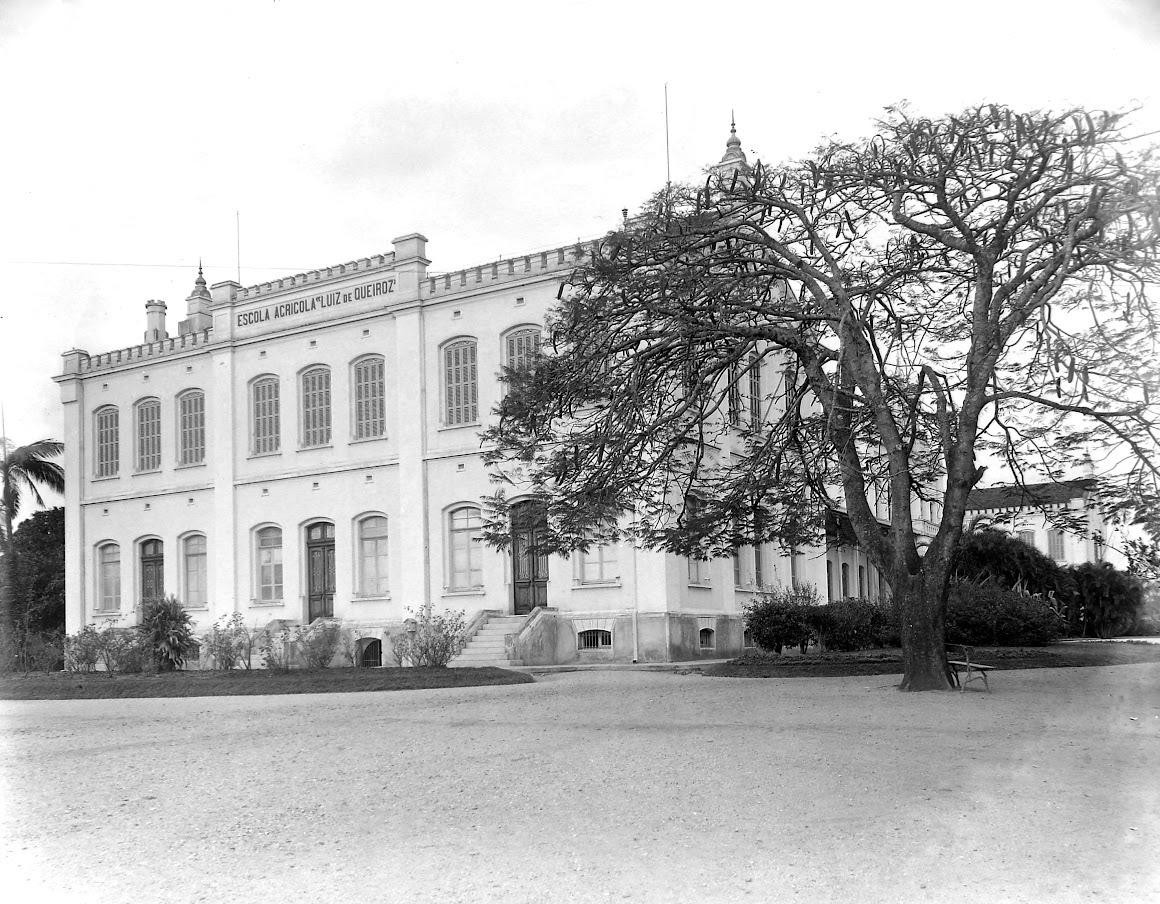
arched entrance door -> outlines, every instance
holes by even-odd
[[[163,542],[159,540],[146,540],[141,544],[140,551],[140,583],[142,600],[160,599],[164,597],[163,566],[164,561],[163,550]]]
[[[547,605],[548,557],[539,547],[547,527],[546,513],[542,504],[532,501],[526,501],[513,506],[511,510],[512,534],[512,558],[514,601],[514,612],[519,615],[531,612],[534,607]]]
[[[320,522],[308,526],[306,532],[308,603],[308,623],[318,618],[333,616],[333,601],[335,589],[335,558],[334,527],[331,523]]]

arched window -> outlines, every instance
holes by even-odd
[[[207,547],[205,535],[196,534],[186,537],[182,542],[182,569],[183,583],[182,592],[185,606],[191,608],[204,608],[207,604]]]
[[[114,406],[106,406],[97,410],[94,415],[95,439],[95,477],[113,477],[118,473],[119,463],[119,410]]]
[[[702,650],[712,650],[715,646],[715,632],[709,628],[702,628],[699,632],[699,648]]]
[[[251,389],[252,436],[251,446],[253,454],[266,454],[280,451],[280,392],[278,379],[272,375],[254,380]]]
[[[612,645],[612,634],[609,630],[593,629],[581,631],[577,633],[577,650],[611,649]]]
[[[98,580],[96,610],[104,612],[120,611],[120,561],[119,546],[115,543],[105,543],[97,548],[97,576]]]
[[[841,563],[841,594],[843,599],[850,597],[850,586],[849,567],[848,563]]]
[[[380,640],[376,639],[367,640],[360,654],[359,665],[364,668],[377,668],[382,666],[382,644]]]
[[[358,524],[359,558],[359,594],[366,597],[385,596],[388,592],[388,520],[381,516],[371,516],[362,519]]]
[[[310,447],[328,445],[331,440],[331,375],[328,367],[313,367],[301,375],[301,405],[302,447]]]
[[[354,402],[354,439],[362,439],[380,437],[385,434],[385,406],[384,359],[380,356],[369,356],[356,361],[353,368]]]
[[[152,471],[160,468],[161,458],[161,414],[159,399],[144,399],[135,405],[136,431],[136,470],[141,471]]]
[[[272,526],[260,529],[256,534],[257,560],[257,599],[263,602],[274,602],[282,600],[283,594],[282,535],[280,528]]]
[[[505,364],[510,368],[516,369],[525,367],[532,362],[539,355],[541,342],[541,330],[536,327],[525,327],[516,329],[506,334],[504,344],[504,356]]]
[[[205,394],[199,390],[190,390],[178,396],[178,460],[180,465],[190,465],[202,463],[205,457]]]
[[[761,423],[762,403],[761,356],[755,351],[751,356],[749,372],[749,390],[750,424],[751,429],[758,429]]]
[[[464,506],[448,512],[449,590],[467,590],[482,586],[482,560],[481,535],[482,521],[480,509],[476,507]]]
[[[139,594],[141,600],[158,600],[164,598],[164,543],[158,539],[144,540],[140,545],[140,584]]]
[[[451,426],[477,423],[478,416],[477,342],[473,339],[463,339],[451,343],[444,348],[445,424]]]

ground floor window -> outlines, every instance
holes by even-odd
[[[202,535],[193,535],[186,538],[183,542],[184,570],[184,605],[193,608],[201,608],[207,606],[207,557],[206,538]]]
[[[382,645],[380,640],[376,639],[371,639],[364,647],[361,654],[359,663],[362,668],[377,668],[382,666]]]
[[[702,650],[712,650],[715,646],[715,632],[709,628],[702,628],[699,632],[699,648]]]
[[[97,607],[98,611],[118,611],[120,607],[120,563],[119,546],[114,543],[108,543],[98,547],[98,586]]]
[[[612,635],[609,630],[592,629],[581,631],[577,634],[578,650],[610,649],[612,646]]]

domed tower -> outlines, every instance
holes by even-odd
[[[735,116],[731,113],[731,125],[730,136],[726,143],[726,151],[720,162],[709,169],[727,186],[731,184],[736,172],[738,180],[747,179],[751,176],[752,172],[736,132]]]
[[[179,335],[207,330],[212,324],[212,316],[210,312],[212,297],[203,275],[201,260],[199,260],[198,272],[193,290],[187,299],[187,318],[179,322]]]

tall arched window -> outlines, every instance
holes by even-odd
[[[97,410],[94,415],[95,441],[95,477],[113,477],[118,473],[119,463],[119,410],[114,406],[106,406]]]
[[[385,406],[384,359],[380,356],[371,356],[360,359],[354,364],[353,373],[354,395],[354,439],[362,439],[380,437],[385,434]]]
[[[205,536],[199,534],[186,537],[182,542],[183,597],[185,606],[192,608],[204,608],[207,604],[207,546]]]
[[[301,404],[302,446],[309,447],[328,445],[331,440],[331,375],[328,367],[313,367],[301,375]]]
[[[136,432],[136,470],[141,471],[159,470],[161,461],[161,412],[159,399],[143,399],[135,405]]]
[[[361,596],[385,596],[388,592],[388,523],[386,518],[381,516],[372,516],[361,519],[358,524],[359,552],[359,591]]]
[[[761,423],[762,401],[761,356],[755,351],[751,356],[749,374],[749,389],[750,423],[751,429],[758,429]]]
[[[178,396],[178,460],[181,465],[199,464],[205,460],[205,394],[199,390],[190,390]]]
[[[96,609],[103,612],[120,611],[120,563],[119,546],[115,543],[105,543],[97,548],[97,576],[98,580]]]
[[[252,452],[257,455],[280,451],[280,396],[278,377],[269,376],[260,378],[254,381],[251,388],[252,436]]]
[[[259,601],[266,602],[280,601],[283,596],[282,534],[278,527],[267,527],[259,530],[256,535],[257,569],[257,597]]]
[[[477,343],[473,338],[453,342],[444,348],[445,422],[449,426],[477,423],[478,416]]]
[[[449,578],[448,587],[452,590],[466,590],[482,586],[482,560],[481,535],[482,521],[480,508],[465,506],[450,511],[448,515]]]
[[[504,350],[505,364],[511,368],[521,368],[526,366],[534,360],[539,354],[541,341],[541,330],[536,327],[517,328],[505,335]]]

